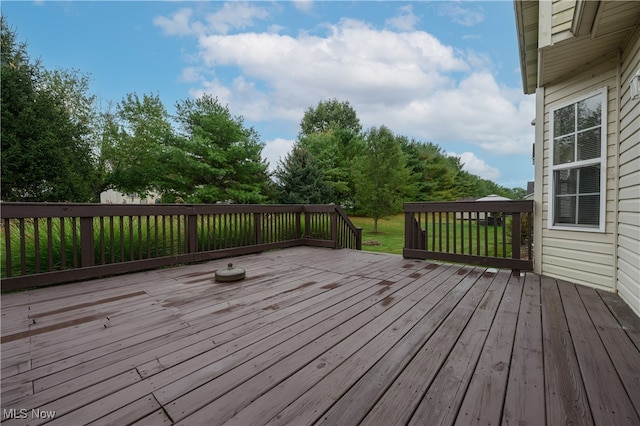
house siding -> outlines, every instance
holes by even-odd
[[[521,63],[527,66],[527,73],[523,81],[525,93],[532,93],[531,81],[536,80],[535,166],[534,217],[534,251],[533,266],[536,273],[618,293],[640,317],[640,100],[631,100],[629,81],[640,68],[640,1],[541,0],[536,2],[515,0]],[[575,229],[568,226],[550,227],[550,198],[550,112],[606,88],[607,99],[606,160],[602,192],[604,204],[600,229]],[[537,26],[537,51],[531,49],[532,28]],[[526,12],[537,8],[537,17]],[[573,22],[577,11],[581,14],[578,21]]]
[[[570,31],[573,19],[576,0],[554,0],[552,4],[552,20],[551,27],[552,41],[556,42],[558,37],[564,38],[563,33]]]
[[[628,82],[640,67],[640,30],[636,30],[628,48],[624,50],[622,57],[621,74],[620,127],[618,201],[617,280],[617,289],[620,296],[640,315],[640,264],[638,256],[640,252],[640,101],[631,100]]]
[[[615,291],[615,263],[616,199],[617,151],[618,119],[617,60],[605,60],[597,66],[569,78],[561,83],[544,86],[544,117],[542,191],[541,197],[542,211],[542,233],[537,254],[541,256],[540,273],[553,277],[611,291]],[[607,171],[605,228],[604,232],[593,232],[549,229],[548,213],[550,160],[549,131],[550,111],[556,107],[570,103],[603,87],[607,87],[607,154],[606,165]]]

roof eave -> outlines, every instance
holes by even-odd
[[[530,94],[535,93],[536,88],[536,84],[529,84],[529,80],[528,78],[529,72],[527,63],[531,60],[531,63],[535,64],[535,69],[534,71],[537,75],[537,57],[538,53],[537,48],[533,51],[527,51],[527,45],[533,43],[537,46],[538,41],[536,35],[536,40],[527,40],[525,28],[529,25],[535,24],[536,28],[538,25],[538,13],[535,14],[535,22],[525,22],[525,14],[523,8],[525,3],[537,5],[538,1],[532,2],[521,0],[514,0],[514,5],[518,38],[519,56],[523,90],[525,94]],[[535,58],[530,57],[533,54]]]

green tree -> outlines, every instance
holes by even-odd
[[[170,142],[175,136],[169,120],[169,116],[158,94],[144,94],[141,99],[136,93],[130,93],[117,105],[114,113],[107,112],[102,117],[103,132],[101,141],[102,159],[106,164],[107,171],[106,186],[120,191],[124,193],[136,194],[143,197],[154,191],[161,189],[165,173],[164,164],[162,160],[163,154]]]
[[[343,157],[340,151],[340,144],[334,131],[322,133],[316,133],[302,138],[297,144],[311,155],[316,161],[323,174],[323,179],[330,188],[334,198],[330,201],[343,205],[352,204],[353,184],[352,170],[348,165],[347,159]]]
[[[64,69],[43,70],[41,88],[51,94],[54,98],[67,112],[71,121],[77,128],[83,143],[91,148],[95,172],[90,176],[86,177],[92,188],[92,201],[99,201],[101,192],[105,189],[104,168],[101,164],[100,145],[99,141],[101,136],[100,115],[96,110],[97,100],[96,95],[90,93],[90,75],[75,69],[68,70]]]
[[[324,174],[324,179],[331,188],[334,197],[333,201],[351,210],[354,205],[355,179],[353,171],[358,159],[363,153],[364,143],[360,134],[361,126],[356,113],[348,102],[341,102],[335,99],[320,102],[316,107],[307,109],[300,124],[299,141],[300,146],[306,149],[317,161]]]
[[[314,157],[305,149],[295,144],[291,151],[279,165],[275,172],[275,176],[277,179],[278,197],[277,202],[284,204],[323,204],[332,202],[333,195],[331,188],[324,179],[323,172],[318,165]]]
[[[407,159],[407,165],[412,172],[416,182],[416,191],[415,200],[420,201],[451,201],[456,199],[456,179],[459,169],[456,163],[451,161],[442,151],[439,146],[429,142],[425,143],[419,142],[414,140],[410,141],[403,139],[402,147]]]
[[[73,124],[82,127],[85,137],[90,143],[93,142],[93,132],[96,125],[97,117],[95,105],[96,101],[96,96],[90,93],[90,75],[75,69],[68,70],[64,69],[51,70],[43,70],[41,89],[46,91],[61,105],[65,108]]]
[[[354,135],[359,134],[362,129],[359,120],[355,111],[347,101],[339,101],[335,98],[324,101],[320,101],[316,107],[311,107],[306,109],[300,124],[300,129],[299,138],[317,133],[323,133],[337,129],[345,130]]]
[[[185,100],[176,105],[178,121],[182,127],[183,134],[176,137],[163,155],[168,168],[163,186],[165,193],[173,197],[178,196],[188,202],[207,203],[222,201],[231,201],[241,203],[260,203],[266,200],[265,194],[269,180],[267,170],[267,165],[261,158],[262,144],[256,131],[252,128],[245,127],[243,118],[232,116],[227,106],[221,105],[216,98],[206,95],[195,100]]]
[[[456,179],[458,195],[459,197],[470,198],[479,198],[494,194],[515,200],[523,197],[526,192],[524,189],[518,188],[510,189],[502,186],[490,180],[482,178],[461,169]]]
[[[526,189],[519,187],[514,187],[509,190],[511,194],[511,198],[515,200],[522,200],[527,194],[527,193]]]
[[[356,199],[359,207],[367,215],[374,219],[374,233],[378,230],[377,225],[379,219],[384,218],[402,211],[402,204],[405,199],[412,196],[416,189],[412,184],[411,172],[406,166],[406,160],[401,148],[401,143],[388,128],[382,126],[378,128],[372,127],[365,136],[365,153],[358,163],[356,171]]]
[[[2,181],[1,196],[3,201],[65,201],[84,202],[92,199],[96,173],[93,153],[87,137],[87,126],[83,122],[76,120],[67,103],[68,98],[59,96],[38,62],[31,63],[26,44],[17,42],[15,31],[9,28],[4,16],[0,19],[1,45],[1,123],[0,132],[2,159]]]

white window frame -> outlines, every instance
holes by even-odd
[[[548,141],[549,145],[548,208],[548,229],[590,232],[604,232],[606,223],[607,168],[607,100],[608,88],[605,87],[575,98],[571,101],[555,107],[550,110],[549,115],[549,132]],[[597,95],[601,96],[601,148],[600,157],[587,160],[583,160],[554,165],[554,157],[555,153],[554,140],[554,115],[556,111]],[[555,209],[556,211],[555,196],[556,187],[555,180],[555,172],[559,170],[575,169],[595,165],[600,165],[600,199],[599,222],[598,226],[592,226],[577,224],[573,225],[569,224],[555,224]]]

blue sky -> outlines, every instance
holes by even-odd
[[[385,125],[397,134],[438,144],[447,152],[461,157],[467,170],[508,187],[526,187],[526,182],[533,179],[531,156],[534,130],[530,123],[535,114],[534,97],[522,93],[514,15],[512,1],[375,1],[268,1],[248,2],[142,1],[138,2],[2,1],[2,12],[21,40],[26,42],[31,59],[39,58],[47,69],[72,68],[91,75],[93,91],[103,106],[121,101],[127,93],[158,93],[169,112],[173,112],[175,102],[210,92],[257,130],[265,144],[263,155],[274,168],[294,142],[305,109],[332,97],[353,105],[364,128]]]

